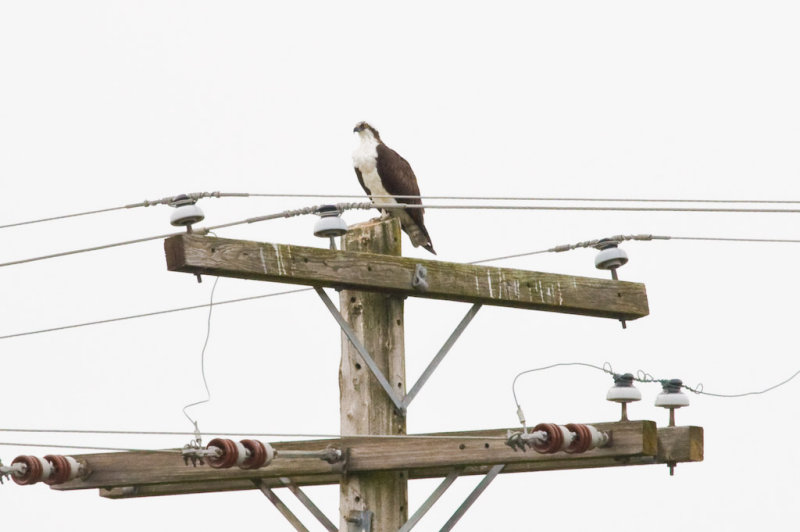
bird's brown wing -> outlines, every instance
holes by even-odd
[[[377,163],[377,170],[382,179],[383,184],[389,194],[400,196],[419,196],[420,192],[416,177],[409,163],[395,151],[380,143],[377,147],[378,156]],[[419,208],[408,209],[408,213],[418,225],[424,226],[423,217],[425,209]],[[398,198],[397,202],[401,203],[422,205],[420,198]]]
[[[371,192],[369,188],[364,183],[361,171],[356,167],[354,167],[355,172],[357,176],[359,182],[361,186],[364,190],[368,196],[371,196]]]
[[[419,196],[420,192],[415,175],[409,163],[395,151],[381,143],[377,147],[377,170],[386,191],[393,196]],[[430,237],[424,224],[424,208],[412,208],[404,210],[418,230],[408,227],[404,227],[411,238],[413,246],[422,246],[435,255]],[[396,202],[412,205],[423,205],[419,197],[414,198],[397,198]]]

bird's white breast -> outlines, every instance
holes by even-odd
[[[352,155],[354,167],[358,169],[361,173],[362,179],[365,185],[371,192],[375,196],[390,195],[384,187],[377,170],[377,150],[378,142],[370,136],[362,136],[361,141],[359,145]],[[374,203],[396,203],[396,200],[388,198],[376,198]]]

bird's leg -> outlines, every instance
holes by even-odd
[[[383,221],[387,220],[392,215],[388,212],[390,211],[384,210],[383,209],[379,212],[381,212],[380,220]]]

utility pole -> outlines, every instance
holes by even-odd
[[[341,312],[392,387],[401,395],[405,395],[404,302],[402,297],[376,292],[341,290],[339,299]],[[342,336],[342,354],[339,377],[340,393],[340,420],[342,436],[361,434],[394,435],[406,434],[405,414],[397,409],[385,391],[370,372],[355,346],[343,331]],[[365,521],[372,518],[371,529],[377,531],[397,531],[407,519],[407,477],[404,471],[347,474],[340,483],[340,531],[367,530]],[[401,236],[399,223],[379,223],[374,221],[351,227],[342,240],[342,250],[398,256],[401,254]]]
[[[308,530],[274,492],[286,487],[329,532],[337,531],[334,521],[323,514],[300,488],[307,486],[340,485],[339,532],[410,532],[454,481],[463,476],[482,476],[480,482],[441,530],[449,532],[496,476],[502,473],[661,464],[703,461],[703,429],[699,427],[657,427],[654,421],[627,421],[559,425],[541,422],[531,429],[508,428],[420,435],[406,435],[406,413],[415,396],[483,305],[591,316],[631,321],[649,314],[645,286],[639,283],[400,257],[401,230],[396,218],[352,226],[342,240],[342,251],[227,239],[190,234],[171,237],[164,241],[168,270],[312,286],[342,329],[340,373],[340,438],[270,443],[247,439],[240,442],[215,438],[205,448],[189,445],[182,449],[142,452],[106,453],[64,457],[20,457],[3,470],[20,484],[47,481],[55,490],[100,489],[100,495],[113,499],[222,491],[260,489],[298,532]],[[407,389],[404,355],[404,298],[417,297],[470,303],[468,312],[414,384]],[[410,518],[407,500],[408,479],[444,479]],[[324,288],[340,290],[338,309]]]

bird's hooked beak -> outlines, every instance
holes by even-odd
[[[352,131],[358,133],[362,131],[366,128],[364,124],[363,123],[359,123],[361,124],[357,124]]]

